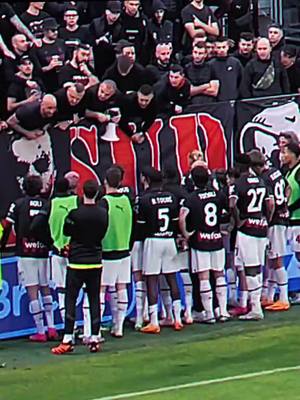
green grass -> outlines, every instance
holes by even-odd
[[[300,308],[294,307],[289,312],[269,314],[263,322],[232,322],[214,326],[194,325],[186,328],[181,332],[175,332],[168,328],[163,329],[159,336],[150,336],[134,332],[129,327],[123,340],[107,338],[103,352],[91,356],[85,347],[78,346],[74,354],[63,356],[52,356],[50,352],[50,344],[37,344],[29,343],[25,340],[0,342],[0,364],[6,361],[7,367],[0,370],[0,400],[52,400],[56,399],[69,400],[87,400],[124,393],[140,391],[210,379],[213,379],[282,367],[300,365],[299,350],[300,338],[299,334]],[[159,394],[143,396],[142,399],[181,399],[229,400],[240,399],[244,400],[269,399],[276,400],[285,396],[288,400],[300,399],[299,372],[293,371],[275,375],[194,388]]]

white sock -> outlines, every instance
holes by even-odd
[[[282,302],[287,303],[289,302],[288,297],[288,278],[286,269],[283,267],[280,268],[275,270],[277,281],[278,285],[280,289],[280,295],[279,300]]]
[[[220,315],[223,316],[227,315],[227,287],[225,279],[225,276],[221,276],[216,279],[216,294],[218,301],[220,309]]]
[[[166,279],[163,275],[160,275],[159,282],[161,298],[166,314],[165,318],[168,319],[173,320],[173,315],[172,300],[169,286],[168,285]]]
[[[126,315],[127,310],[128,306],[128,298],[127,289],[122,289],[117,291],[118,302],[117,315],[117,321],[118,331],[121,333],[123,333],[123,326]]]
[[[251,311],[255,312],[256,313],[262,313],[261,302],[261,296],[262,288],[258,275],[254,276],[246,276],[247,283],[250,300],[251,307]]]
[[[149,308],[148,304],[147,291],[146,292],[146,293],[144,301],[144,307],[143,318],[145,321],[149,321],[150,317],[149,316]]]
[[[156,304],[149,306],[149,310],[150,322],[152,325],[158,326],[158,305]]]
[[[247,307],[248,297],[248,291],[240,291],[239,302],[240,307],[245,308]]]
[[[29,302],[29,310],[32,315],[37,329],[37,333],[41,334],[45,334],[45,331],[43,317],[43,313],[39,300],[34,300]]]
[[[267,296],[268,301],[272,302],[274,301],[274,297],[276,292],[277,284],[277,280],[276,273],[274,269],[271,269],[270,271],[270,275],[268,285],[268,298]]]
[[[191,317],[192,315],[192,284],[190,276],[191,275],[187,272],[182,272],[181,275],[184,287],[185,297],[185,314],[187,317]]]
[[[63,341],[62,342],[66,344],[72,342],[73,344],[73,335],[71,334],[64,334],[63,339]]]
[[[91,335],[91,324],[90,309],[89,302],[88,298],[87,293],[84,292],[83,303],[83,310],[84,328],[83,333],[84,337],[89,338]]]
[[[177,322],[181,323],[181,309],[182,309],[181,305],[181,301],[179,298],[178,300],[174,300],[173,303],[173,308],[174,312],[175,322]]]
[[[108,290],[109,296],[110,294],[110,299],[109,301],[112,318],[112,322],[114,326],[117,322],[118,304],[118,296],[117,291],[115,287],[109,287]]]
[[[135,283],[136,299],[136,324],[142,324],[143,322],[143,318],[144,304],[146,292],[145,282],[143,281],[139,281]]]
[[[211,287],[209,280],[200,280],[200,294],[202,303],[207,315],[207,318],[210,319],[214,318],[213,309],[213,299]]]
[[[45,314],[48,328],[54,328],[54,324],[53,305],[53,300],[52,295],[48,295],[42,297],[44,309]]]
[[[63,324],[65,321],[65,293],[59,292],[58,293],[58,299],[59,309],[61,317]]]
[[[228,268],[226,271],[227,282],[228,286],[228,298],[230,302],[235,303],[237,299],[237,293],[236,276],[235,272],[232,268]]]
[[[101,321],[102,321],[105,309],[105,299],[106,291],[105,287],[103,290],[101,287],[100,292],[100,317]]]

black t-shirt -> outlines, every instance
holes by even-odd
[[[300,67],[295,64],[290,67],[291,68],[286,69],[290,85],[291,93],[298,93],[300,88]]]
[[[210,61],[213,73],[216,78],[220,82],[220,86],[217,98],[220,101],[234,100],[238,99],[239,95],[239,87],[242,80],[243,72],[243,68],[239,60],[231,56],[221,58],[216,58]]]
[[[187,230],[191,232],[195,231],[193,235],[190,237],[189,241],[191,248],[202,251],[215,251],[223,248],[223,242],[220,227],[222,212],[227,206],[226,199],[223,192],[217,192],[209,187],[206,187],[195,190],[182,205],[189,210],[186,221],[187,221]]]
[[[73,49],[80,43],[90,44],[91,40],[90,39],[89,31],[87,26],[78,26],[78,28],[74,31],[67,30],[67,29],[68,28],[64,27],[59,28],[59,38],[63,39],[65,41],[65,45],[70,48]]]
[[[24,100],[31,96],[32,92],[33,93],[33,89],[30,88],[27,84],[27,79],[17,76],[16,75],[13,81],[10,85],[8,89],[7,96],[8,97],[16,99],[16,103]],[[37,81],[36,82],[39,86],[39,88],[34,90],[42,90],[42,83]],[[32,81],[32,79],[29,80]]]
[[[30,225],[34,216],[38,214],[47,201],[37,196],[33,197],[27,196],[17,200],[11,204],[6,218],[8,222],[13,223],[16,235],[16,249],[17,255],[22,257],[43,258],[48,258],[48,247],[37,239],[30,231]]]
[[[179,206],[177,198],[172,193],[158,189],[152,189],[147,191],[139,198],[138,207],[138,224],[142,225],[146,238],[156,238],[167,239],[176,237],[178,230],[179,210]]]
[[[53,56],[57,56],[59,60],[63,63],[65,62],[66,54],[66,47],[62,39],[56,39],[54,43],[49,44],[45,43],[39,48],[35,48],[31,50],[30,54],[34,63],[41,72],[41,75],[42,78],[47,91],[52,93],[59,88],[58,79],[58,74],[61,68],[61,67],[54,68],[47,72],[43,72],[41,71],[42,67],[48,66]]]
[[[81,83],[85,86],[88,82],[89,78],[81,72],[79,68],[72,65],[70,61],[69,61],[59,70],[58,75],[58,83],[61,88],[65,83],[70,82],[76,83]],[[88,65],[88,68],[93,75],[95,73],[94,72],[92,68]]]
[[[73,120],[74,114],[78,114],[80,117],[84,115],[85,109],[86,107],[85,94],[78,104],[74,105],[71,105],[67,97],[67,88],[62,88],[60,89],[54,93],[54,95],[57,101],[57,109],[56,120],[58,121],[62,121]]]
[[[97,112],[106,113],[109,109],[117,107],[120,108],[123,104],[124,98],[123,100],[123,96],[117,89],[117,92],[107,100],[103,101],[99,100],[98,96],[98,92],[100,84],[100,83],[97,84],[89,88],[86,93],[86,108],[89,110]]]
[[[266,237],[268,226],[265,209],[265,202],[269,197],[269,190],[262,178],[249,174],[242,176],[236,180],[235,184],[230,187],[230,197],[235,197],[237,200],[237,205],[240,215],[240,220],[244,222],[241,227],[238,228],[238,230],[250,236],[261,237]]]
[[[210,7],[206,6],[205,6],[201,9],[196,8],[193,4],[189,4],[183,8],[181,12],[181,17],[183,25],[185,25],[188,23],[193,23],[194,21],[194,15],[199,19],[206,24],[210,23],[209,22],[213,23],[217,23],[217,20],[215,16]],[[191,48],[191,45],[192,41],[187,32],[186,34],[186,38],[187,48]]]
[[[100,264],[102,259],[102,253],[101,242],[106,232],[108,225],[108,216],[106,210],[95,205],[81,205],[76,209],[72,210],[68,215],[65,221],[64,228],[64,234],[71,237],[70,244],[69,260],[70,264]]]
[[[144,133],[152,126],[159,111],[157,102],[155,96],[151,101],[148,106],[144,109],[139,106],[136,92],[128,94],[124,97],[122,109],[122,118],[119,125],[122,130],[128,135],[130,136],[133,134],[131,127],[128,125],[130,121],[135,123],[137,132],[142,132]]]
[[[189,80],[193,86],[198,86],[209,83],[212,80],[216,79],[214,72],[213,72],[211,64],[207,62],[205,62],[199,65],[195,64],[192,62],[185,67],[185,72],[186,76]],[[192,97],[192,103],[196,103],[198,104],[203,103],[207,103],[215,101],[214,96],[208,96],[204,94],[200,94]]]
[[[117,67],[117,63],[114,63],[111,67],[106,70],[103,76],[103,80],[107,79],[111,79],[116,83],[119,90],[123,93],[140,90],[139,89],[143,84],[147,83],[147,75],[144,68],[139,64],[135,63],[129,73],[125,76],[120,74]]]
[[[43,20],[50,17],[50,15],[42,10],[38,15],[32,15],[26,11],[22,14],[21,14],[20,18],[33,34],[37,37],[41,37],[42,35],[42,26]]]
[[[190,89],[191,85],[189,81],[185,78],[184,84],[179,88],[175,88],[170,85],[168,75],[154,85],[154,90],[156,94],[157,98],[158,105],[160,113],[175,114],[175,105],[185,107],[188,103],[190,99]]]
[[[23,105],[16,110],[16,116],[20,124],[24,129],[30,130],[42,129],[46,125],[53,122],[55,118],[46,118],[41,115],[40,108],[40,102],[36,100],[35,102]]]
[[[274,196],[275,208],[274,214],[270,225],[288,225],[289,215],[287,205],[287,198],[285,193],[287,184],[281,173],[278,169],[272,168],[268,168],[260,175],[269,189],[269,193]]]

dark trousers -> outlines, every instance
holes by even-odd
[[[89,303],[91,319],[91,329],[92,335],[98,335],[100,327],[100,299],[99,299],[101,275],[102,269],[76,269],[68,268],[66,278],[66,288],[65,307],[66,311],[65,318],[65,334],[73,334],[74,326],[76,315],[76,302],[79,292],[85,282]]]

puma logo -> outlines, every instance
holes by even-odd
[[[286,120],[290,122],[295,123],[296,121],[296,116],[295,115],[292,117],[285,117]]]
[[[120,211],[124,212],[124,208],[118,205],[116,205],[116,208],[122,210]]]

